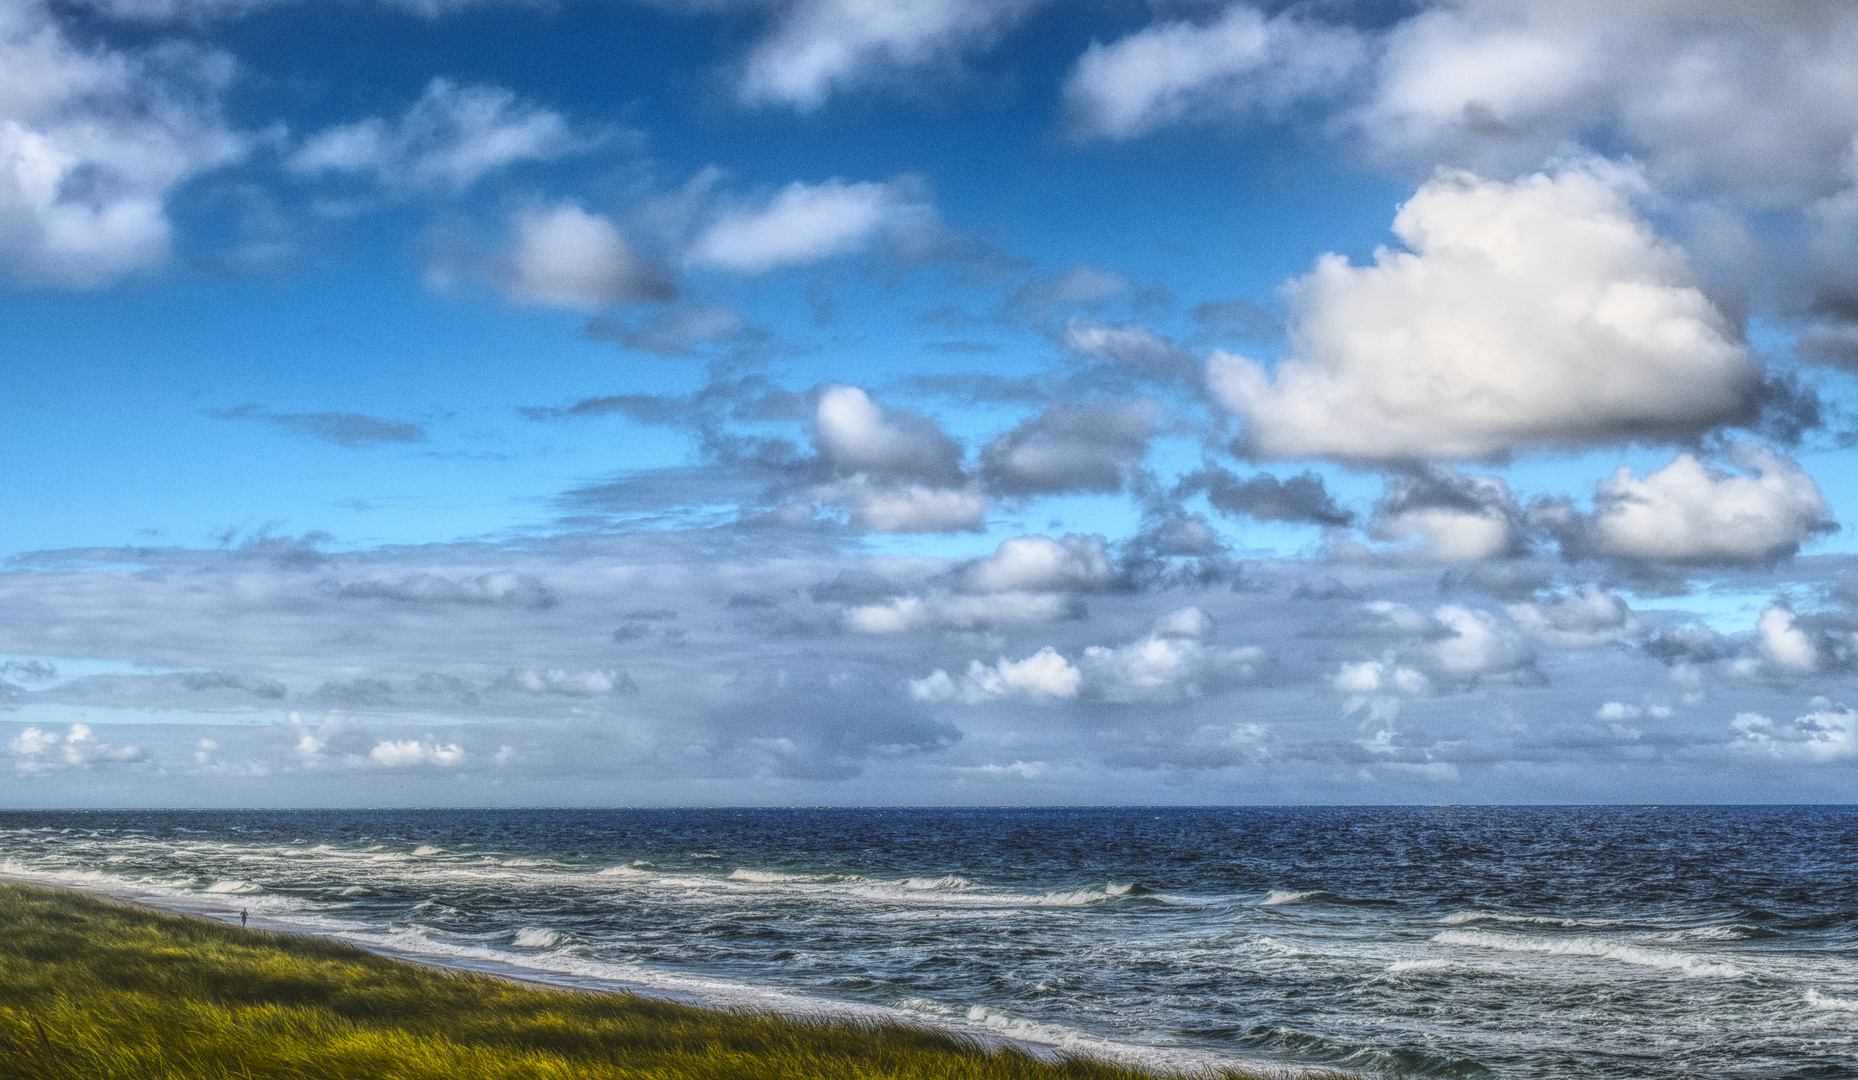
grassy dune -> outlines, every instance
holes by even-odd
[[[0,885],[0,1075],[21,1080],[474,1080],[480,1078],[551,1080],[740,1080],[753,1077],[822,1080],[1143,1080],[1142,1074],[1090,1061],[1047,1063],[1014,1051],[986,1052],[952,1035],[908,1027],[812,1022],[694,1008],[625,995],[549,991],[467,973],[451,973],[394,961],[326,940],[253,931],[126,907],[63,891]]]

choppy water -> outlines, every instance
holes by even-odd
[[[1295,1065],[1336,1065],[1383,1077],[1858,1078],[1858,808],[1826,808],[1346,808],[970,810],[406,811],[0,813],[0,871],[229,915],[247,907],[258,924],[340,934],[367,945],[448,962],[686,993],[722,1004],[805,1008],[886,1007],[931,1020],[1179,1066],[1219,1055]]]

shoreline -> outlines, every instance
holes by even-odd
[[[899,1024],[966,1038],[987,1050],[1014,1049],[1048,1062],[1080,1058],[1182,1080],[1216,1077],[1230,1070],[1241,1070],[1266,1080],[1365,1080],[1362,1074],[1316,1066],[1300,1066],[1183,1048],[1147,1047],[1108,1040],[1079,1030],[1031,1021],[1019,1022],[1020,1034],[997,1026],[932,1017],[898,1008],[817,998],[780,990],[663,973],[656,983],[552,970],[493,957],[436,956],[399,949],[361,935],[296,926],[272,916],[256,914],[244,928],[256,932],[336,941],[399,963],[444,972],[466,972],[532,988],[594,994],[626,994],[721,1012],[770,1014],[792,1021],[839,1021]],[[201,904],[194,907],[62,881],[24,876],[15,871],[0,873],[0,883],[76,894],[134,909],[239,927],[239,905]],[[1025,1036],[1027,1028],[1071,1036],[1045,1039]],[[224,894],[229,902],[240,894]]]

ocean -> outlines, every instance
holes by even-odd
[[[333,935],[388,953],[578,985],[640,988],[680,999],[832,1015],[895,1015],[1168,1069],[1232,1060],[1341,1068],[1380,1078],[1858,1078],[1858,807],[1127,808],[1060,809],[826,809],[0,812],[0,872],[231,918],[249,910],[254,925]]]

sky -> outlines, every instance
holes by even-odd
[[[1129,0],[0,0],[0,800],[5,807],[1850,802],[1858,753],[1858,315],[1858,5],[1810,0],[1437,0],[1277,3]]]

